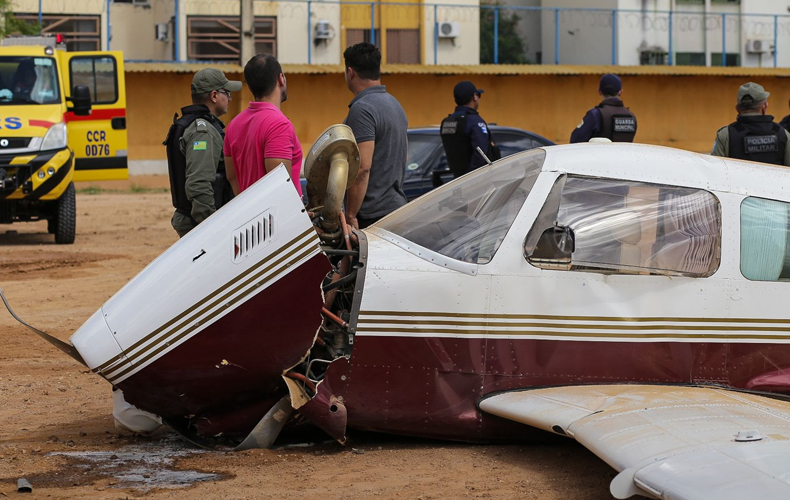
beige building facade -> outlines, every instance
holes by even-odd
[[[373,25],[376,44],[382,49],[384,62],[394,64],[479,64],[479,0],[438,0],[429,4],[421,0],[402,0],[392,5],[376,0],[367,5],[317,0],[293,1],[254,1],[256,52],[274,53],[283,64],[341,64],[344,47],[363,40],[370,40]],[[151,61],[216,61],[237,63],[239,56],[239,24],[240,4],[237,0],[61,0],[41,0],[44,33],[64,34],[70,50],[122,50],[126,60]],[[39,0],[15,0],[14,9],[18,17],[33,22],[38,22]]]

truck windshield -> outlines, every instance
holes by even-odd
[[[0,105],[41,104],[56,104],[61,102],[60,97],[56,66],[54,58],[48,57],[17,56],[0,57]]]

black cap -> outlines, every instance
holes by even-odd
[[[463,105],[470,102],[475,94],[481,94],[485,91],[477,88],[471,81],[460,81],[454,88],[454,99],[457,105]]]
[[[602,94],[610,96],[614,96],[618,94],[622,89],[622,84],[621,80],[617,75],[611,74],[606,74],[601,78],[599,86],[599,90]]]

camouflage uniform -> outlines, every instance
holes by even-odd
[[[171,220],[172,225],[181,238],[184,235],[216,211],[214,197],[213,184],[223,152],[223,137],[214,125],[207,120],[199,117],[188,126],[179,142],[180,149],[186,158],[186,179],[185,188],[188,199],[192,202],[191,218],[176,211]]]

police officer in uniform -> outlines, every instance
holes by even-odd
[[[485,159],[477,150],[478,146],[492,162],[496,160],[501,156],[492,138],[486,122],[479,116],[478,111],[481,96],[484,90],[477,88],[471,81],[461,81],[454,88],[455,111],[442,121],[440,133],[449,168],[455,178],[459,177],[487,163]]]
[[[759,84],[750,82],[741,86],[738,91],[736,109],[738,113],[737,120],[729,125],[718,130],[711,155],[720,156],[780,165],[790,166],[790,134],[778,124],[773,122],[773,116],[765,114],[768,106],[767,99],[770,94]]]
[[[181,238],[233,197],[225,172],[223,151],[224,125],[218,118],[226,113],[231,99],[231,92],[239,91],[243,84],[239,81],[229,81],[221,70],[211,68],[202,70],[195,74],[191,87],[192,105],[181,109],[181,118],[176,114],[164,143],[167,151],[172,200],[175,211],[170,222]]]
[[[613,74],[606,74],[600,79],[598,93],[603,99],[599,105],[589,110],[580,123],[572,133],[570,139],[570,143],[588,142],[591,138],[598,137],[607,138],[614,142],[633,142],[637,129],[637,123],[635,115],[626,107],[621,99],[622,91],[622,83],[620,78]]]

